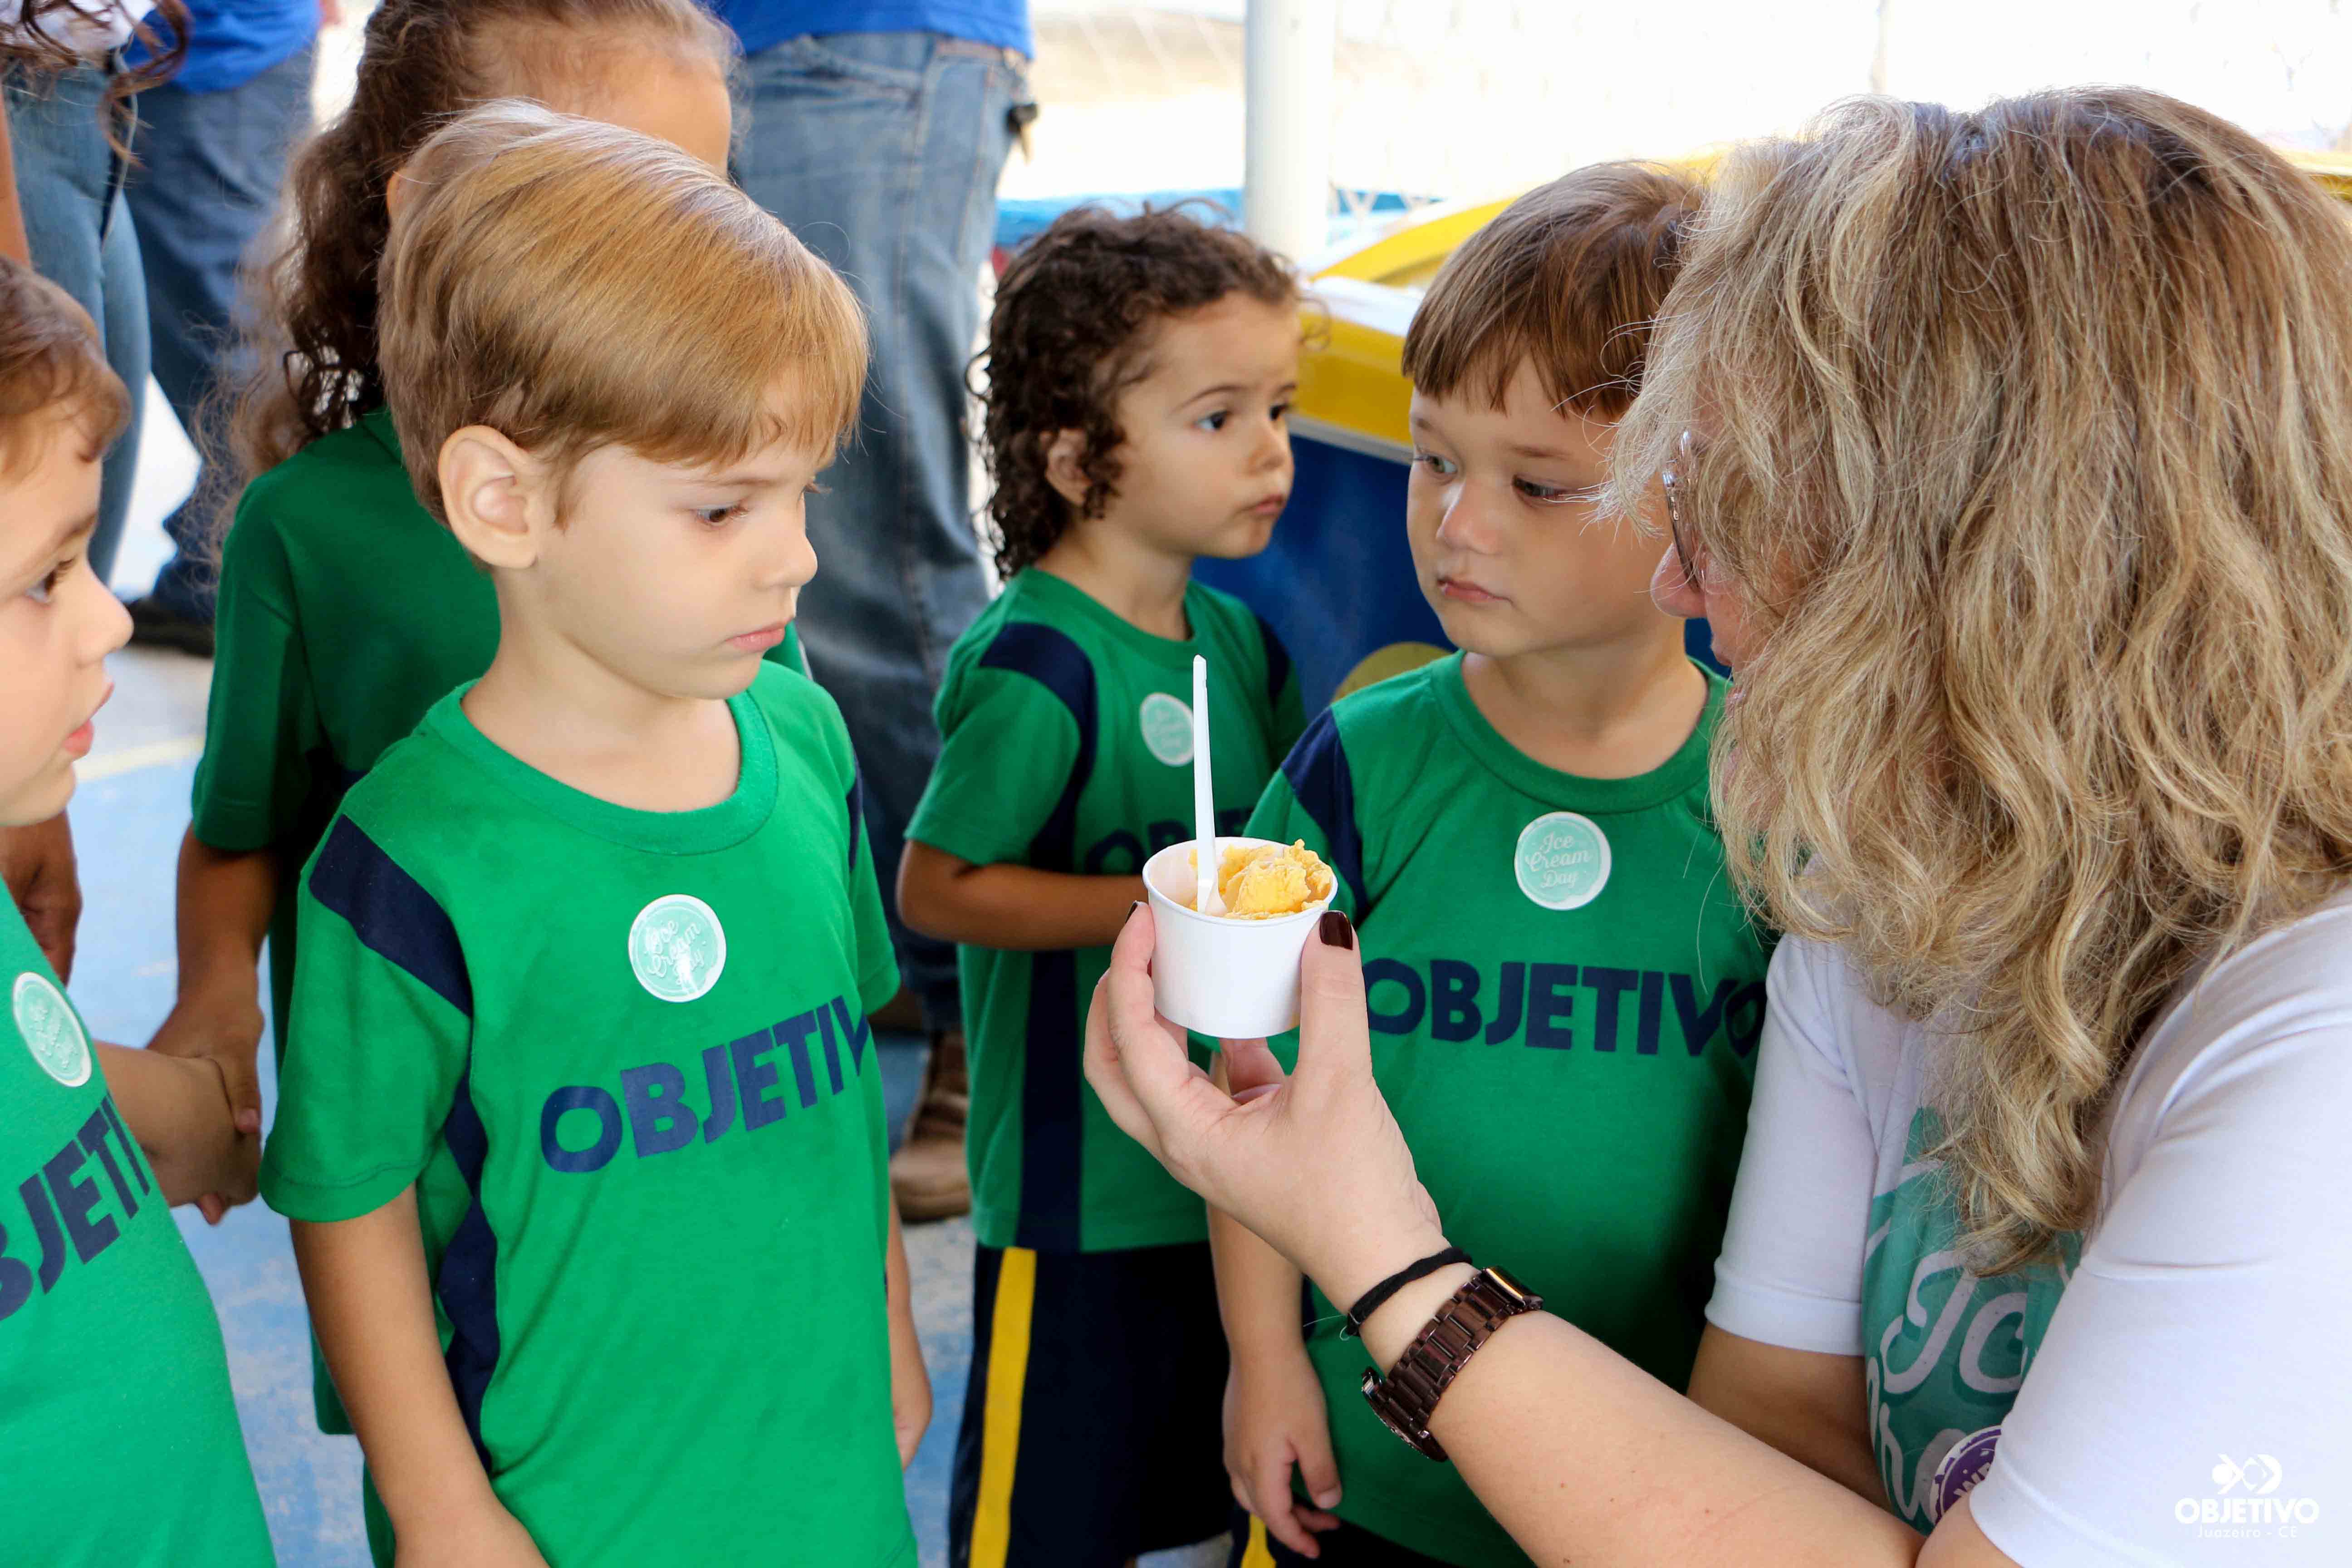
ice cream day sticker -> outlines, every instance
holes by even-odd
[[[709,993],[724,969],[728,951],[723,929],[711,907],[689,895],[673,894],[654,900],[637,915],[628,933],[628,955],[635,974],[645,989],[658,999],[675,1003],[691,1002]]]
[[[1145,697],[1139,708],[1140,738],[1152,756],[1168,766],[1187,766],[1192,760],[1192,717],[1190,706],[1171,694],[1156,692]]]
[[[29,972],[18,974],[12,990],[12,1010],[16,1029],[37,1064],[58,1083],[69,1088],[84,1085],[91,1076],[92,1059],[87,1035],[64,995],[44,976]]]
[[[1554,910],[1570,910],[1587,905],[1604,889],[1612,866],[1611,847],[1603,832],[1587,817],[1570,812],[1557,812],[1536,818],[1522,830],[1516,847],[1515,869],[1519,889],[1536,904]]]

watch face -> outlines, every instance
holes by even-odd
[[[1416,1453],[1438,1462],[1446,1462],[1447,1457],[1442,1447],[1424,1430],[1428,1412],[1421,1412],[1417,1419],[1402,1410],[1400,1402],[1378,1373],[1368,1369],[1362,1375],[1360,1387],[1374,1413],[1388,1430]]]
[[[1482,1271],[1484,1280],[1494,1287],[1513,1305],[1522,1310],[1535,1310],[1542,1309],[1542,1298],[1530,1291],[1505,1270],[1498,1267],[1491,1267]],[[1473,1279],[1472,1285],[1479,1283],[1479,1279]]]

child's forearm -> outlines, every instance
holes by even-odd
[[[279,874],[278,855],[271,848],[235,853],[207,847],[190,830],[184,839],[177,872],[176,930],[180,1004],[233,1002],[256,1005],[259,953],[277,906]]]
[[[1301,1270],[1238,1221],[1212,1206],[1208,1212],[1209,1236],[1221,1316],[1232,1355],[1236,1362],[1252,1362],[1266,1357],[1305,1353],[1299,1316],[1303,1280]],[[1221,1055],[1213,1065],[1213,1079],[1224,1088],[1224,1061]]]
[[[274,849],[229,853],[205,846],[190,831],[184,839],[178,871],[176,924],[179,971],[177,1000],[150,1044],[150,1049],[173,1057],[209,1058],[220,1065],[232,1106],[247,1124],[257,1131],[261,1107],[256,1059],[264,1023],[258,997],[258,957],[277,905],[279,860]]]
[[[312,1325],[339,1394],[360,1438],[374,1486],[403,1541],[441,1533],[455,1519],[499,1508],[460,1413],[439,1343],[413,1186],[369,1215],[333,1223],[292,1222],[292,1241]]]
[[[911,1277],[904,1245],[903,1232],[895,1199],[891,1201],[886,1267],[893,1412],[902,1466],[909,1465],[929,1426],[932,1409],[931,1390],[912,1308]]]
[[[1048,951],[1108,945],[1145,892],[1141,876],[1092,876],[1053,872],[1009,863],[977,866],[928,845],[909,840],[902,858],[898,890],[901,919],[911,928],[940,940],[1009,951]]]
[[[239,1204],[253,1196],[258,1161],[258,1137],[236,1133],[223,1076],[217,1065],[208,1060],[188,1060],[100,1042],[95,1047],[114,1103],[172,1206],[184,1204],[212,1193]]]

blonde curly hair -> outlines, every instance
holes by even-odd
[[[1801,139],[1746,147],[1724,164],[1666,306],[1643,392],[1617,437],[1616,505],[1633,516],[1687,427],[1695,440],[1676,476],[1688,542],[1746,602],[1756,647],[1716,742],[1717,802],[1732,870],[1764,914],[1790,932],[1845,947],[1883,1002],[1935,1026],[1944,1157],[1972,1260],[1988,1274],[2043,1258],[2096,1215],[2105,1111],[2147,1026],[2202,964],[2340,890],[2352,864],[2352,238],[2335,203],[2274,152],[2210,114],[2150,91],[2088,88],[1999,100],[1974,113],[1872,99],[1835,107]]]

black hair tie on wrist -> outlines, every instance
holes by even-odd
[[[1366,1320],[1402,1289],[1451,1264],[1470,1262],[1469,1254],[1458,1247],[1450,1247],[1410,1264],[1365,1291],[1349,1312],[1341,1331],[1341,1338],[1360,1338]]]

